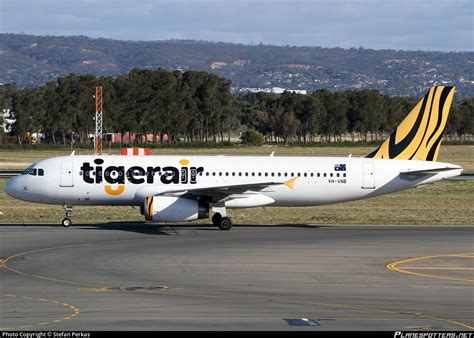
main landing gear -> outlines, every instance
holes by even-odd
[[[220,230],[230,230],[232,227],[232,222],[230,218],[226,216],[223,217],[220,213],[215,213],[212,218],[212,221],[215,226],[219,227]]]
[[[223,202],[219,202],[212,205],[212,210],[214,213],[212,220],[213,224],[219,228],[221,230],[229,230],[231,229],[233,224],[232,223],[231,219],[226,215],[226,208],[224,203]]]
[[[72,205],[63,205],[63,208],[65,212],[65,217],[62,221],[62,225],[65,227],[67,227],[71,226],[72,222],[72,219],[73,209]]]

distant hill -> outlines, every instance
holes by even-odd
[[[419,96],[434,84],[456,85],[458,98],[474,96],[474,52],[440,52],[355,49],[253,45],[180,40],[150,42],[140,41],[123,41],[99,38],[94,39],[83,36],[37,36],[21,34],[0,34],[0,83],[15,83],[21,87],[37,86],[69,73],[84,74],[88,73],[100,76],[124,74],[133,68],[158,68],[208,71],[231,79],[234,90],[251,87],[266,88],[279,87],[312,91],[322,88],[337,90],[365,88],[377,89],[386,94]]]

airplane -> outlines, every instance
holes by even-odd
[[[233,224],[226,209],[271,206],[313,206],[350,201],[383,195],[427,184],[460,175],[463,169],[459,165],[436,162],[453,97],[455,88],[446,86],[436,86],[431,88],[399,125],[379,147],[364,157],[318,157],[270,156],[167,156],[77,155],[64,156],[41,160],[31,165],[20,175],[12,178],[5,185],[6,192],[14,198],[33,202],[64,205],[65,215],[61,225],[68,227],[72,224],[73,205],[138,205],[147,222],[177,222],[208,218],[212,210],[212,223],[222,230],[230,230]]]

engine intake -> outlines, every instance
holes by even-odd
[[[186,198],[167,196],[150,196],[145,198],[143,210],[144,212],[145,219],[149,221],[162,222],[166,222],[187,221],[206,218],[209,218],[209,204],[204,202]]]

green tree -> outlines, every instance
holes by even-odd
[[[259,146],[262,145],[264,140],[263,135],[258,132],[254,130],[247,130],[240,137],[242,144],[249,145]]]

